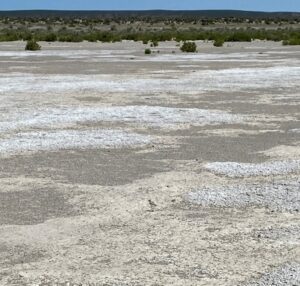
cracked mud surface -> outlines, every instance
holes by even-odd
[[[177,51],[176,42],[160,43],[160,53],[145,57],[143,44],[128,42],[109,44],[91,43],[69,44],[43,44],[42,52],[26,53],[21,42],[0,44],[0,275],[0,286],[21,285],[111,285],[240,286],[300,285],[300,144],[300,51],[296,48],[268,42],[237,43],[225,48],[212,48],[206,43],[198,43],[203,47],[198,54],[185,55]]]

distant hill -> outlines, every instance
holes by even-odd
[[[132,17],[140,19],[147,18],[186,18],[184,19],[192,18],[194,19],[221,18],[266,19],[300,19],[300,12],[256,12],[250,11],[228,10],[196,10],[180,11],[158,10],[136,11],[72,11],[50,10],[25,10],[23,11],[0,11],[0,17],[19,18],[125,18]]]

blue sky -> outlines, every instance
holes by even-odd
[[[236,9],[245,10],[268,11],[296,11],[300,12],[300,0],[0,0],[0,10],[40,9],[54,9],[77,10],[133,10],[156,9],[187,9],[191,10],[196,9]]]

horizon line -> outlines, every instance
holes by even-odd
[[[191,12],[196,11],[194,12],[207,11],[231,11],[242,12],[273,13],[300,13],[300,9],[299,11],[279,10],[274,11],[258,10],[251,10],[229,9],[122,9],[118,10],[114,9],[105,9],[101,10],[97,9],[40,9],[36,8],[38,9],[17,9],[1,10],[0,8],[0,12],[12,12],[33,11],[42,11],[73,12],[145,12],[149,11],[149,12],[153,11],[180,12]]]

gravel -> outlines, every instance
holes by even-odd
[[[295,181],[290,181],[273,183],[239,184],[224,186],[206,187],[192,191],[186,196],[186,200],[191,203],[207,207],[226,207],[241,208],[253,206],[267,208],[276,211],[287,211],[291,212],[296,211],[300,211],[300,180]]]
[[[275,269],[271,272],[264,275],[258,280],[254,282],[250,282],[249,284],[243,284],[246,286],[299,286],[300,284],[300,264],[295,262],[293,263],[288,263],[281,266]]]
[[[265,229],[261,229],[253,231],[253,237],[263,239],[282,241],[287,242],[290,244],[300,244],[300,221],[298,225],[296,225],[277,227],[271,226]]]
[[[266,162],[258,164],[247,163],[227,162],[217,162],[209,163],[204,166],[207,170],[212,172],[218,175],[223,175],[234,178],[235,177],[239,178],[242,177],[260,176],[281,175],[288,174],[300,171],[300,160],[287,160],[283,161],[276,161]]]

